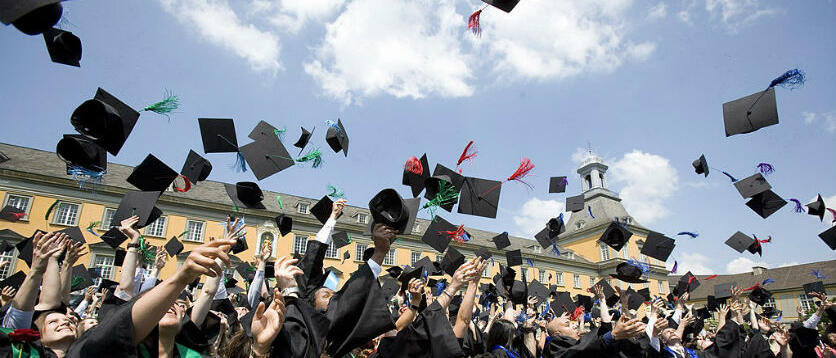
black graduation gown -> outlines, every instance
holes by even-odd
[[[377,357],[384,358],[417,357],[422,358],[432,358],[465,357],[465,354],[459,344],[445,311],[435,300],[408,326],[402,330],[394,337],[383,338],[378,348]]]
[[[292,358],[319,357],[325,344],[325,339],[330,323],[325,314],[318,312],[304,299],[288,297],[285,302],[287,308],[283,327],[273,344],[271,357]]]
[[[741,356],[743,347],[743,339],[740,334],[740,329],[738,324],[731,320],[727,320],[726,324],[717,332],[713,340],[714,343],[703,352],[701,352],[701,356],[708,358],[737,358]]]
[[[636,349],[635,343],[625,340],[621,341],[617,341],[609,347],[605,345],[599,332],[606,333],[600,328],[593,328],[591,331],[581,336],[580,340],[562,336],[554,336],[544,348],[543,358],[567,358],[599,356],[617,356],[618,352],[626,350],[635,351]]]
[[[131,310],[137,300],[132,300],[118,306],[114,306],[106,317],[96,326],[88,330],[69,347],[66,357],[70,358],[89,357],[93,358],[106,357],[137,357],[138,352],[133,340],[133,326]]]
[[[761,332],[754,332],[749,340],[744,352],[743,355],[744,358],[772,358],[777,357],[770,348],[768,341]]]
[[[12,342],[6,333],[0,330],[0,358],[17,358],[17,356],[13,354]],[[44,348],[39,339],[29,343],[23,347],[24,351],[24,358],[30,351],[30,349],[34,349],[40,357],[44,358],[55,357],[55,354],[51,350]]]
[[[475,330],[473,326],[468,325],[467,331],[462,339],[458,339],[463,351],[467,357],[472,357],[486,352],[487,350],[485,338],[483,332],[477,328]]]

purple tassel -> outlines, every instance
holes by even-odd
[[[679,262],[675,261],[671,271],[670,270],[670,274],[676,274],[677,272],[678,267],[678,263]]]
[[[788,199],[795,204],[795,206],[794,211],[797,213],[804,213],[805,211],[803,207],[801,202],[797,199],[793,198]]]
[[[767,175],[771,174],[774,172],[774,168],[771,164],[767,163],[759,163],[757,166],[761,174]]]
[[[724,175],[728,177],[732,182],[733,183],[739,181],[735,178],[730,174],[724,171],[721,171]]]
[[[678,236],[686,235],[691,237],[694,238],[698,237],[700,235],[697,233],[690,232],[684,231],[682,232],[677,233],[677,237]]]
[[[588,206],[588,212],[589,216],[593,219],[595,218],[594,215],[593,215],[591,210],[591,206]]]
[[[761,285],[764,286],[768,284],[776,282],[775,281],[775,279],[769,278],[768,278],[764,280]]]
[[[534,267],[534,263],[533,262],[530,258],[526,258],[528,264],[532,267]]]
[[[442,281],[438,281],[440,282],[436,283],[436,289],[435,296],[440,296],[442,292],[446,287],[446,282]]]

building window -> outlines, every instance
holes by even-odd
[[[817,306],[815,306],[813,298],[808,297],[806,294],[803,293],[799,295],[799,300],[801,304],[802,309],[806,312],[817,308]]]
[[[11,194],[8,194],[6,197],[5,206],[11,206],[16,208],[22,211],[26,214],[21,220],[28,220],[28,217],[31,200],[31,197],[24,196]]]
[[[628,245],[625,245],[620,251],[620,255],[622,259],[629,260],[629,252]]]
[[[186,224],[186,229],[189,232],[185,235],[184,240],[188,241],[199,242],[203,242],[204,231],[205,227],[205,223],[201,221],[188,220]]]
[[[99,228],[101,230],[109,230],[113,226],[119,226],[121,223],[112,223],[113,219],[115,212],[116,214],[116,209],[110,208],[105,208],[103,212],[103,216]]]
[[[664,294],[665,282],[660,280],[659,282],[658,280],[658,293],[660,294]]]
[[[357,222],[360,224],[366,224],[367,222],[367,215],[362,213],[357,215]]]
[[[263,249],[264,245],[269,244],[271,245],[271,257],[275,253],[274,236],[272,233],[268,232],[264,232],[261,236],[259,246],[258,244],[258,249],[256,253],[257,256],[261,254],[261,250]]]
[[[574,284],[574,288],[581,288],[581,278],[579,274],[574,274],[573,277]]]
[[[56,206],[53,216],[53,224],[72,226],[76,226],[78,223],[79,209],[80,205],[76,204],[63,202],[59,202]]]
[[[144,228],[144,235],[154,237],[165,237],[166,230],[167,224],[167,216],[160,216],[159,218]]]
[[[776,305],[775,299],[774,297],[770,297],[762,307],[764,308],[768,307],[777,308]]]
[[[412,232],[415,234],[420,234],[421,232],[421,228],[420,224],[416,223],[415,223],[412,229]]]
[[[339,250],[336,245],[332,242],[328,247],[326,251],[325,258],[334,259],[338,258],[339,252]]]
[[[114,271],[114,256],[99,255],[95,255],[93,266],[95,268],[99,268],[101,277],[105,279],[113,279]]]
[[[492,276],[490,276],[491,265],[486,265],[482,273],[482,277],[488,278]]]
[[[304,255],[306,251],[308,238],[307,236],[297,235],[296,235],[294,239],[292,250],[293,255],[294,254],[299,254]]]
[[[586,186],[586,189],[590,189],[592,188],[592,184],[591,177],[590,175],[586,175],[584,178]]]
[[[542,283],[547,282],[546,270],[539,270],[539,279],[538,281]]]
[[[362,262],[363,254],[365,250],[366,250],[368,246],[367,244],[363,244],[357,243],[355,246],[355,250],[354,261],[358,262]]]
[[[558,287],[559,286],[563,286],[564,284],[563,273],[561,272],[556,272],[555,274]]]
[[[304,203],[299,203],[298,206],[298,212],[301,214],[307,214],[308,212],[308,204]]]
[[[414,266],[416,262],[420,260],[421,258],[421,252],[417,251],[411,251],[410,256],[410,266]]]
[[[599,243],[600,260],[603,261],[609,260],[610,258],[609,248],[607,244]]]
[[[589,286],[590,288],[594,286],[596,282],[594,277],[590,276],[589,279]]]
[[[7,252],[0,252],[0,262],[8,261],[8,264],[4,265],[0,270],[0,279],[4,279],[8,277],[11,273],[13,269],[13,266],[16,262],[17,258],[16,254],[15,249],[13,249]]]
[[[396,265],[396,250],[392,247],[387,254],[385,256],[383,263],[385,265],[392,265],[392,266]]]
[[[568,259],[573,260],[575,259],[575,255],[574,252],[568,251],[566,251],[565,254]]]

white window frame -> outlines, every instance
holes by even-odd
[[[563,272],[555,272],[554,274],[556,278],[557,285],[559,286],[563,286],[565,285]]]
[[[56,225],[69,226],[77,226],[79,220],[81,209],[81,204],[77,203],[70,202],[64,201],[59,201],[56,205],[52,213],[52,224]],[[73,221],[69,222],[65,220],[59,220],[59,213],[61,212],[63,204],[68,206],[66,207],[75,207],[75,211]],[[70,218],[74,215],[67,215],[67,218]]]
[[[115,267],[115,256],[111,255],[101,254],[94,254],[91,261],[91,267],[96,268],[101,268],[101,278],[112,280],[115,275],[116,268]],[[98,258],[102,258],[104,262],[98,262]]]
[[[368,244],[359,243],[355,243],[355,250],[354,261],[357,262],[362,262],[362,256],[364,251],[368,248]]]
[[[765,308],[769,307],[776,308],[777,308],[776,303],[775,297],[769,297],[762,307]]]
[[[538,281],[542,283],[547,281],[547,275],[546,270],[540,269],[539,271],[538,269],[539,275],[539,279]]]
[[[817,307],[814,302],[814,299],[807,296],[806,293],[803,293],[799,295],[799,302],[804,312],[810,311],[812,309],[818,308]]]
[[[161,238],[165,238],[166,236],[168,220],[167,221],[167,216],[163,215],[158,218],[153,222],[143,228],[143,232],[144,236]],[[161,219],[162,221],[162,230],[157,230]]]
[[[357,223],[361,224],[365,224],[364,225],[368,223],[368,217],[366,214],[362,213],[358,213],[357,216]]]
[[[578,289],[581,288],[581,278],[579,274],[573,274],[573,278],[574,288]]]
[[[19,220],[24,221],[29,221],[29,215],[32,205],[33,197],[31,196],[12,193],[6,193],[6,195],[3,203],[3,207],[10,205],[9,203],[12,199],[12,197],[26,199],[26,204],[24,208],[19,207],[19,205],[12,205],[14,207],[24,211],[25,215]]]
[[[664,294],[665,283],[666,282],[661,280],[659,281],[658,282],[658,293],[660,294]]]
[[[420,224],[416,222],[413,227],[412,229],[412,233],[414,234],[418,234],[421,233],[421,226]]]
[[[17,251],[14,247],[13,249],[7,252],[0,252],[0,262],[6,261],[10,262],[0,270],[0,279],[5,279],[13,273],[16,265],[17,257]]]
[[[411,251],[410,254],[410,266],[414,266],[416,262],[420,260],[422,252],[418,251]]]
[[[491,265],[486,265],[485,268],[482,273],[482,277],[486,278],[490,278],[491,270]]]
[[[325,258],[332,259],[337,259],[339,256],[339,250],[336,245],[332,241],[327,250],[326,251]]]
[[[383,265],[386,265],[393,266],[397,265],[397,260],[396,249],[394,248],[390,248],[390,249],[387,253],[384,258]]]
[[[107,207],[103,209],[102,218],[98,230],[106,231],[110,229],[110,228],[114,226],[119,226],[119,222],[115,225],[112,221],[117,209],[113,208],[107,208]]]
[[[294,237],[291,254],[297,254],[304,255],[306,252],[308,239],[310,238],[306,235],[298,235],[297,233]]]
[[[603,243],[599,243],[599,248],[600,260],[602,261],[606,261],[610,259],[609,246]]]
[[[204,238],[206,230],[206,222],[199,220],[186,220],[185,230],[190,230],[183,238],[184,241],[195,242],[204,242]],[[196,234],[195,230],[191,230],[190,225],[192,223],[197,223],[201,224],[201,228],[200,232]],[[194,237],[197,235],[198,237]]]
[[[308,214],[309,212],[309,204],[307,203],[299,202],[297,206],[297,212],[301,214]]]

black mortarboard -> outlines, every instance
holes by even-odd
[[[443,175],[449,177],[455,188],[460,192],[465,182],[465,177],[455,171],[440,164],[437,164],[434,169],[432,176],[439,176]]]
[[[507,231],[502,233],[496,236],[491,239],[495,244],[497,248],[501,250],[511,245]]]
[[[826,209],[825,203],[822,198],[820,194],[818,194],[816,201],[815,201],[805,205],[808,209],[808,215],[819,216],[821,222],[823,219]]]
[[[7,25],[12,24],[20,31],[29,35],[36,35],[47,30],[56,24],[61,19],[62,11],[61,0],[16,0],[12,1],[4,1],[0,2],[0,22]]]
[[[716,311],[719,307],[719,303],[717,299],[716,299],[714,295],[708,295],[707,298],[706,308],[711,311]]]
[[[11,205],[6,205],[0,212],[0,220],[3,220],[13,222],[17,222],[25,216],[25,212]]]
[[[409,282],[412,279],[421,279],[424,271],[424,266],[417,265],[411,269],[407,269],[399,276],[398,281],[401,282],[401,290],[407,291]]]
[[[763,176],[761,173],[757,173],[753,175],[737,181],[734,185],[744,199],[752,197],[758,194],[766,191],[771,189],[771,186]]]
[[[624,282],[633,283],[645,283],[649,281],[641,279],[643,273],[640,268],[627,262],[623,262],[618,264],[616,268],[616,274],[611,274],[609,275]]]
[[[652,299],[649,288],[643,288],[637,291],[637,293],[642,297],[645,302],[650,302]]]
[[[689,271],[681,277],[673,291],[676,296],[679,296],[686,292],[692,292],[701,285],[700,281]]]
[[[0,289],[8,286],[18,290],[27,276],[21,271],[19,271],[14,274],[1,281],[0,282]]]
[[[76,291],[94,285],[93,281],[88,270],[86,269],[84,265],[77,265],[72,268],[72,278],[70,291]]]
[[[155,206],[161,192],[149,191],[132,191],[126,193],[123,197],[111,221],[113,223],[119,223],[123,220],[135,215],[139,217],[136,228],[141,228],[147,226],[161,216],[162,211]]]
[[[42,32],[48,52],[52,62],[78,67],[80,67],[80,61],[82,57],[82,44],[80,39],[71,32],[62,30],[57,28],[52,28]]]
[[[347,233],[343,231],[340,231],[333,234],[332,235],[332,244],[338,249],[339,249],[351,243],[351,239]]]
[[[809,352],[811,353],[810,357],[815,356],[815,347],[820,343],[819,333],[817,329],[804,327],[803,324],[799,324],[799,326],[793,329],[790,338],[789,346],[792,352]]]
[[[651,231],[648,234],[644,245],[641,250],[641,254],[643,254],[661,261],[666,261],[675,247],[675,240],[667,237],[659,233]]]
[[[756,253],[760,256],[762,256],[762,247],[761,243],[757,241],[757,237],[753,237],[756,241],[751,244],[746,250],[752,254],[756,254]]]
[[[507,251],[506,254],[506,262],[509,267],[518,266],[522,264],[522,258],[521,251],[522,250],[518,249],[517,250]]]
[[[448,246],[446,254],[442,260],[441,263],[442,270],[449,275],[453,276],[455,272],[459,267],[465,263],[465,257],[457,250],[453,246]]]
[[[768,299],[772,297],[772,293],[761,286],[756,286],[749,294],[749,299],[762,307],[768,300]]]
[[[821,233],[818,236],[829,246],[831,250],[836,250],[836,226],[834,226]]]
[[[403,268],[400,266],[392,266],[386,270],[392,278],[398,278],[401,274],[403,272]]]
[[[0,253],[8,253],[14,249],[14,245],[13,245],[6,241],[2,241],[1,243],[0,241]],[[0,232],[5,231],[11,231],[7,229],[3,229],[5,230],[0,230]]]
[[[236,243],[232,246],[230,250],[235,254],[245,251],[248,249],[248,244],[245,238],[245,237],[242,236],[237,239]]]
[[[567,176],[559,176],[557,177],[551,177],[549,187],[549,193],[561,193],[565,192],[565,190],[567,183]]]
[[[272,137],[264,136],[255,141],[240,147],[239,151],[244,158],[258,180],[262,180],[270,176],[294,165],[295,162],[277,136],[271,133]]]
[[[385,277],[381,280],[383,281],[382,290],[384,296],[387,300],[394,296],[399,291],[400,287],[397,280],[392,278],[385,278]]]
[[[153,191],[160,192],[167,189],[179,174],[153,155],[149,153],[140,164],[136,166],[126,180],[126,181],[142,191]]]
[[[785,200],[770,190],[768,190],[755,195],[745,204],[764,219],[768,217],[779,210],[788,203]]]
[[[319,221],[323,224],[326,223],[329,218],[332,211],[333,206],[333,202],[331,198],[325,195],[310,209],[310,213]]]
[[[602,234],[599,240],[605,243],[611,247],[616,251],[620,251],[624,245],[628,242],[632,234],[630,231],[625,228],[625,226],[615,221],[613,221]]]
[[[135,110],[99,87],[93,100],[87,100],[75,109],[71,116],[71,122],[76,130],[94,141],[114,156],[118,154],[134,127],[139,117],[139,113]]]
[[[770,88],[765,91],[760,91],[751,95],[732,101],[723,104],[723,114],[726,136],[731,136],[737,134],[749,133],[764,127],[779,123],[774,88]]]
[[[424,233],[422,237],[422,241],[434,249],[439,252],[444,252],[447,248],[451,239],[451,237],[445,232],[450,231],[454,231],[458,228],[440,216],[436,215],[435,220],[431,221],[429,226]]]
[[[198,118],[204,149],[204,153],[215,153],[238,152],[239,150],[235,128],[233,119],[205,118]]]
[[[311,131],[306,130],[304,127],[301,127],[302,132],[299,138],[296,143],[293,144],[295,147],[300,148],[300,153],[305,148],[309,141],[312,135],[312,132],[315,131],[315,128]]]
[[[730,237],[725,243],[727,245],[731,247],[737,251],[737,252],[741,253],[752,245],[755,241],[755,240],[739,231],[738,231]]]
[[[249,134],[248,137],[253,140],[257,141],[263,138],[272,139],[278,139],[278,135],[276,133],[277,128],[266,122],[261,119]]]
[[[417,197],[424,188],[425,186],[425,180],[430,177],[429,166],[427,156],[425,152],[420,159],[420,162],[422,166],[422,170],[421,174],[416,174],[408,170],[404,169],[403,174],[402,180],[402,184],[405,185],[410,186],[412,193],[413,197]]]
[[[129,238],[121,232],[118,227],[111,227],[108,231],[101,235],[101,240],[109,245],[113,248],[119,247],[122,243]]]
[[[120,267],[123,265],[127,252],[126,250],[122,249],[116,249],[114,252],[114,266]]]
[[[576,212],[580,211],[584,209],[584,204],[585,200],[583,194],[566,198],[566,202],[565,206],[567,211]]]
[[[719,284],[714,286],[714,298],[719,299],[727,298],[732,296],[732,287],[736,286],[736,282],[730,282],[728,283]]]
[[[484,260],[489,260],[492,256],[492,255],[488,249],[484,247],[480,247],[475,253],[476,256],[480,257]]]
[[[706,178],[709,174],[709,167],[707,163],[706,159],[704,155],[702,155],[696,160],[694,160],[692,164],[696,173],[699,174],[703,174]]]
[[[72,240],[77,243],[85,244],[86,241],[82,232],[80,228],[76,226],[71,226],[73,227],[68,227],[58,231],[55,233],[61,233],[65,234]]]
[[[82,135],[70,134],[65,134],[56,146],[56,152],[60,158],[66,162],[68,166],[73,165],[97,172],[103,172],[107,167],[107,152],[92,140]]]
[[[406,202],[394,189],[388,188],[380,191],[370,200],[368,205],[372,218],[375,223],[384,224],[395,230],[399,234],[407,233],[408,227],[413,216],[417,215],[417,207],[414,201],[411,202],[416,209],[411,211]]]
[[[430,177],[425,180],[425,198],[429,200],[435,199],[442,188],[448,188],[454,190],[458,193],[458,190],[454,186],[450,177],[446,175],[438,175]],[[450,200],[444,202],[440,207],[449,212],[450,212],[458,200]]]
[[[196,183],[204,180],[208,177],[212,170],[212,163],[198,154],[197,152],[190,150],[182,169],[179,173],[188,178],[191,183]]]
[[[461,190],[458,209],[458,213],[478,216],[490,218],[496,218],[500,195],[502,182],[493,180],[482,179],[473,177],[466,177]]]
[[[528,290],[531,295],[537,297],[540,303],[546,302],[548,298],[549,294],[549,290],[541,283],[537,280],[533,280],[528,286]]]
[[[631,288],[629,288],[625,294],[629,295],[628,296],[628,309],[633,310],[638,310],[641,306],[645,300],[642,296]]]
[[[231,288],[236,286],[238,282],[234,277],[226,277],[224,284],[226,288]]]
[[[284,236],[291,232],[293,224],[291,217],[283,214],[279,214],[275,219],[276,224],[279,229],[281,235]]]
[[[265,267],[265,276],[266,278],[270,278],[275,277],[275,262],[266,262]],[[267,287],[268,287],[269,290],[269,284]]]
[[[262,202],[264,198],[262,190],[259,187],[256,182],[239,182],[235,184],[224,184],[228,195],[236,207],[242,208],[259,209],[266,209]]]
[[[22,241],[18,242],[15,246],[18,252],[18,258],[24,261],[30,268],[33,256],[33,240],[35,236],[39,233],[47,233],[38,229],[28,238]]]
[[[513,304],[526,304],[528,296],[528,289],[527,284],[523,281],[515,280],[511,287],[511,300]]]
[[[803,287],[805,294],[809,297],[813,297],[809,294],[811,293],[823,293],[827,294],[822,281],[815,281],[817,282],[808,283],[803,285]]]
[[[401,234],[404,234],[412,232],[414,227],[421,204],[421,198],[412,198],[410,199],[405,199],[403,200],[409,212],[409,218]]]
[[[585,312],[591,312],[593,308],[593,301],[591,296],[583,295],[577,295],[576,298],[576,305],[580,307],[580,306],[584,307]]]
[[[166,243],[164,247],[169,256],[175,256],[182,252],[184,248],[184,246],[176,236],[174,236]]]
[[[562,221],[555,218],[550,219],[545,228],[536,234],[535,238],[541,246],[542,248],[546,248],[552,245],[557,238],[559,234],[565,231],[565,227],[562,222]]]
[[[564,312],[570,315],[572,315],[577,306],[571,298],[570,292],[558,292],[556,299],[551,302],[551,308],[555,316],[558,317],[564,313]]]
[[[350,259],[351,258],[351,254],[349,250],[346,250],[343,254],[343,259],[346,260]]]
[[[507,13],[511,12],[512,10],[517,4],[521,0],[483,0],[483,2],[493,6]]]
[[[225,314],[230,321],[230,324],[235,324],[232,322],[237,321],[237,313],[235,309],[230,300],[226,298],[212,300],[211,304],[210,309]]]
[[[346,157],[347,157],[348,150],[349,146],[349,139],[344,127],[340,119],[339,118],[335,126],[329,126],[326,135],[326,141],[335,153],[338,153],[341,149]]]

